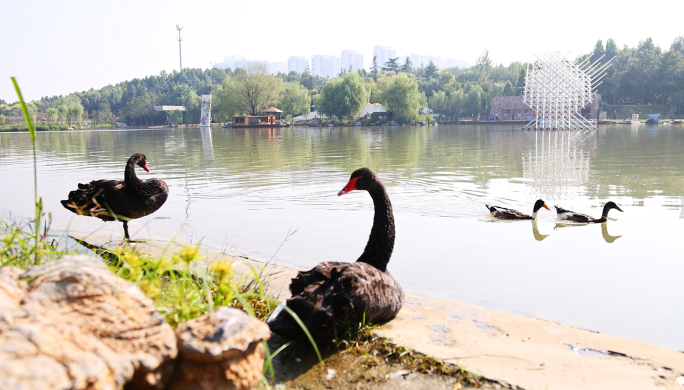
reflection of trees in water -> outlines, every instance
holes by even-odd
[[[535,137],[534,147],[522,154],[523,168],[523,177],[532,180],[530,184],[543,198],[558,199],[575,197],[583,195],[583,185],[589,181],[591,174],[591,159],[593,152],[597,145],[596,134],[592,131],[534,131]]]

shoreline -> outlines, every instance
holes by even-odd
[[[374,330],[374,334],[390,339],[395,343],[441,360],[459,365],[486,378],[527,389],[581,388],[586,389],[614,389],[635,388],[644,389],[681,388],[684,384],[684,352],[547,320],[494,311],[466,303],[407,294],[405,304],[396,318]],[[288,286],[298,269],[212,251],[205,247],[200,249],[205,257],[197,266],[207,266],[211,260],[221,257],[234,261],[234,269],[239,275],[263,268],[268,280],[269,292],[281,302],[289,297]],[[150,240],[146,243],[136,244],[136,250],[152,255],[160,254],[169,243],[165,241]]]

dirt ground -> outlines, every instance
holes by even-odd
[[[425,389],[448,390],[473,388],[490,389],[516,388],[474,375],[454,365],[444,364],[424,355],[393,344],[386,339],[361,335],[356,343],[327,344],[319,346],[323,361],[319,362],[316,354],[311,345],[302,343],[288,346],[273,359],[275,376],[266,375],[270,383],[262,388],[284,390],[343,389],[372,389],[385,390],[408,389]],[[270,351],[275,351],[288,341],[275,335],[269,343]]]

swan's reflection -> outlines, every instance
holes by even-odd
[[[544,235],[539,232],[536,219],[535,221],[533,218],[531,221],[532,223],[532,227],[533,233],[535,240],[539,241],[543,241],[549,235]]]
[[[212,135],[211,128],[209,127],[200,127],[200,131],[201,139],[203,150],[203,154],[206,159],[213,162],[214,160],[214,155]]]
[[[611,236],[608,232],[607,226],[607,222],[601,223],[602,237],[606,243],[612,243],[616,240],[622,236]],[[583,223],[567,223],[559,222],[555,224],[554,230],[561,228],[593,225],[595,224]]]

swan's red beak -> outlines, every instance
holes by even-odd
[[[352,178],[342,190],[338,192],[338,196],[348,193],[356,189],[356,181],[360,178],[358,177],[354,177],[356,178]]]
[[[145,161],[145,166],[144,164],[143,169],[147,172],[149,172],[149,169],[147,165],[147,161]]]

